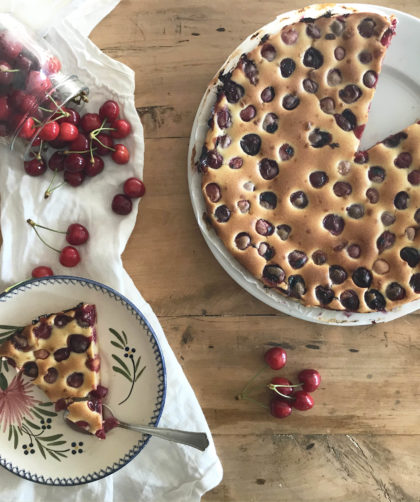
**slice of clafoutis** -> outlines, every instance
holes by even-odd
[[[217,97],[209,121],[209,128],[197,167],[202,174],[202,190],[206,208],[207,218],[230,254],[267,288],[271,288],[305,305],[352,312],[369,312],[390,310],[420,298],[420,189],[420,125],[416,124],[386,139],[366,152],[357,152],[386,50],[395,32],[396,19],[370,12],[335,13],[333,4],[317,20],[305,16],[305,9],[298,21],[282,27],[275,33],[265,34],[260,30],[261,41],[254,49],[240,56],[236,67],[222,71],[218,77]]]
[[[0,356],[11,359],[19,370],[32,379],[33,383],[42,389],[58,410],[67,409],[69,413],[67,418],[80,427],[102,439],[106,438],[102,413],[102,398],[106,395],[107,389],[100,385],[100,358],[98,349],[96,324],[97,316],[95,304],[80,303],[76,307],[56,313],[43,315],[14,334],[0,346]]]

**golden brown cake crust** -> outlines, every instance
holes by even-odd
[[[395,22],[373,13],[355,13],[350,15],[330,16],[303,20],[285,27],[278,33],[264,38],[258,47],[242,57],[231,74],[220,76],[221,84],[199,165],[202,172],[202,189],[210,222],[231,254],[266,286],[275,288],[307,305],[321,305],[331,309],[365,312],[390,309],[419,297],[419,204],[419,126],[415,124],[406,130],[399,142],[389,140],[375,146],[366,154],[356,152],[367,117],[386,47],[394,32]]]

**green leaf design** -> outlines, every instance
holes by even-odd
[[[48,442],[53,441],[60,439],[63,435],[61,434],[58,434],[50,436],[45,436],[39,437],[40,440]]]
[[[9,425],[9,428],[8,441],[10,441],[12,437],[13,432],[13,428],[12,425]]]
[[[134,369],[134,370],[135,375],[137,371],[140,363],[141,357],[142,356],[139,356],[135,364]]]
[[[37,413],[36,409],[34,408],[32,408],[31,410],[31,414],[32,412],[38,419],[42,420],[43,418],[43,416],[41,414]]]
[[[40,408],[36,407],[32,410],[36,410],[40,413],[44,415],[50,417],[54,417],[58,415],[56,414],[58,413],[47,410]]]
[[[144,366],[136,377],[135,380],[136,383],[137,381],[143,373],[146,368],[146,366]]]
[[[38,403],[38,406],[44,406],[42,407],[51,406],[54,404],[51,402],[44,402],[42,403]]]
[[[126,334],[123,330],[122,332],[124,338],[125,344],[126,345],[127,345],[128,339]]]
[[[111,344],[116,347],[122,350],[124,350],[124,347],[116,342],[112,340],[111,339]]]
[[[130,371],[128,367],[121,358],[114,354],[112,354],[112,358],[119,363],[122,368],[126,371],[128,375],[130,375]]]
[[[37,425],[30,421],[29,421],[25,416],[23,420],[33,429],[38,430],[42,429]]]
[[[49,450],[47,450],[50,456],[52,457],[56,460],[61,462],[61,460],[59,456],[54,453],[54,451],[47,449]]]
[[[38,448],[44,459],[46,459],[45,451],[44,448],[38,439],[39,438],[35,438],[36,440],[36,441]]]
[[[66,452],[70,450],[68,449],[64,450],[58,450],[54,452],[61,457],[65,458],[68,456],[63,452]]]
[[[0,387],[2,391],[6,390],[8,386],[8,382],[4,374],[2,373],[0,373]]]
[[[65,440],[61,440],[57,441],[51,442],[49,444],[50,448],[52,446],[57,446],[62,445],[67,443],[67,441]]]
[[[124,341],[120,334],[114,329],[113,328],[109,328],[109,331],[120,341],[122,345],[124,345]]]
[[[14,443],[14,449],[16,449],[18,445],[18,434],[16,429],[14,425],[13,427]]]
[[[112,366],[112,369],[116,372],[121,374],[122,375],[131,382],[131,377],[124,372],[121,368],[116,366]]]

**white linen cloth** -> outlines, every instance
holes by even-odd
[[[143,130],[134,106],[134,72],[126,66],[106,56],[86,37],[94,26],[117,4],[118,0],[65,1],[42,0],[5,0],[2,11],[19,12],[41,32],[45,32],[45,18],[55,26],[48,31],[47,37],[59,54],[66,72],[76,74],[90,89],[89,103],[85,107],[87,111],[97,111],[101,103],[107,99],[114,99],[121,105],[121,115],[129,120],[134,132],[122,141],[131,151],[131,159],[127,165],[119,166],[106,157],[104,172],[77,188],[66,186],[59,188],[47,201],[43,197],[51,172],[35,179],[25,174],[22,161],[17,154],[1,147],[0,191],[1,207],[0,219],[3,243],[0,253],[0,289],[29,277],[33,268],[41,264],[51,266],[55,274],[74,275],[91,278],[109,285],[127,297],[140,309],[151,324],[157,336],[165,359],[167,374],[167,397],[159,426],[208,432],[211,444],[204,453],[191,448],[152,438],[142,452],[121,470],[101,480],[76,487],[50,487],[24,480],[4,469],[0,469],[0,502],[43,502],[47,500],[65,500],[69,502],[160,502],[199,501],[202,494],[217,485],[222,477],[222,468],[216,453],[204,415],[152,309],[143,298],[122,266],[121,255],[134,226],[137,214],[137,201],[131,214],[125,217],[112,213],[110,206],[114,194],[121,193],[124,180],[133,175],[142,178],[144,145]],[[26,222],[27,217],[52,228],[66,229],[71,222],[78,222],[86,226],[90,233],[90,240],[81,249],[81,264],[71,269],[63,267],[58,262],[58,254],[44,246]],[[62,235],[51,233],[47,240],[57,247],[64,246]],[[148,191],[146,197],[154,197]]]

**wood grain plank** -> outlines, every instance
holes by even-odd
[[[375,436],[363,435],[329,435],[273,434],[271,435],[227,435],[215,436],[216,447],[224,460],[225,477],[221,484],[202,498],[203,502],[297,502],[301,501],[322,502],[415,502],[419,501],[420,483],[420,469],[419,458],[420,436],[400,435],[379,435]]]
[[[214,434],[260,434],[293,433],[320,434],[325,433],[420,434],[420,416],[418,412],[420,369],[418,363],[420,351],[420,335],[416,319],[409,317],[382,325],[346,328],[315,325],[289,317],[263,316],[246,317],[240,316],[163,317],[161,321],[170,342],[196,392]],[[299,370],[314,367],[322,373],[321,387],[314,393],[315,407],[307,412],[295,412],[285,420],[275,420],[266,409],[247,401],[239,401],[234,398],[261,367],[265,367],[262,357],[267,347],[277,343],[288,350],[288,365],[278,373],[268,369],[256,381],[251,395],[265,404],[269,402],[269,391],[264,387],[277,373],[296,382]]]

